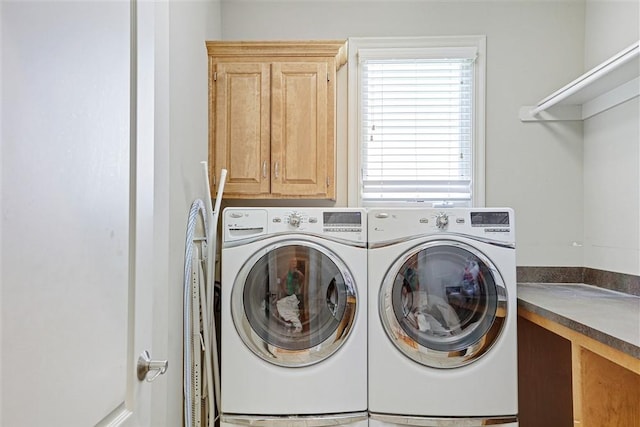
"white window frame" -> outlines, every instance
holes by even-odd
[[[474,48],[478,54],[475,63],[475,73],[472,140],[472,195],[471,206],[476,207],[481,207],[485,205],[485,104],[486,68],[486,35],[473,36],[415,37],[387,37],[383,38],[363,37],[349,38],[348,71],[348,176],[348,206],[353,207],[380,205],[373,202],[362,203],[361,194],[362,179],[361,146],[360,70],[358,56],[358,52],[362,49],[369,49],[392,50],[400,52],[404,49],[440,49],[444,52],[449,48]],[[385,206],[425,207],[425,203],[415,202],[384,202]]]

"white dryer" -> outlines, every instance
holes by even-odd
[[[223,214],[221,261],[221,420],[223,426],[240,425],[300,425],[327,426],[344,425],[362,427],[367,425],[367,307],[367,218],[364,209],[338,208],[227,208]]]
[[[517,330],[516,269],[514,215],[510,208],[459,209],[370,209],[369,214],[369,406],[371,426],[413,425],[418,426],[479,426],[488,425],[517,426]]]

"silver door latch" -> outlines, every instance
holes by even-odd
[[[168,360],[152,360],[148,351],[144,350],[140,355],[138,359],[137,370],[137,376],[140,381],[146,380],[147,382],[151,382],[155,380],[158,376],[163,374],[167,371],[168,367]],[[148,372],[155,372],[151,377],[147,378]]]

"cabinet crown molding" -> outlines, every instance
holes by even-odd
[[[208,55],[220,58],[223,57],[235,57],[239,56],[248,57],[268,57],[272,58],[283,57],[333,57],[336,61],[336,70],[343,66],[347,61],[347,40],[311,40],[309,41],[206,41]]]

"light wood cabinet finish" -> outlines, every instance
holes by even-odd
[[[640,360],[539,315],[518,307],[519,359],[519,414],[521,427],[545,427],[551,425],[561,427],[598,427],[603,426],[640,427]]]
[[[223,168],[228,171],[224,197],[239,199],[335,199],[336,151],[336,72],[346,61],[346,41],[311,41],[307,42],[207,42],[210,74],[209,86],[210,112],[209,153],[210,175],[213,183]]]

